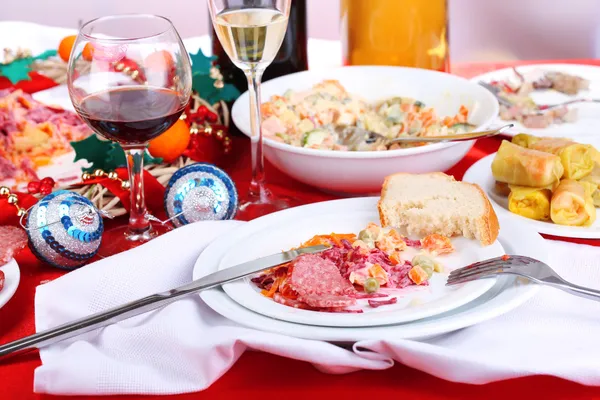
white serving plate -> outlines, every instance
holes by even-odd
[[[533,92],[531,96],[537,104],[554,104],[577,98],[587,97],[600,99],[600,67],[588,65],[568,64],[540,64],[532,65],[517,66],[517,70],[524,75],[535,75],[543,71],[558,71],[582,77],[590,81],[590,87],[588,91],[582,91],[577,95],[571,96],[550,90]],[[596,135],[600,130],[600,103],[580,103],[568,107],[578,110],[578,118],[574,123],[554,124],[544,129],[530,129],[515,121],[509,121],[515,124],[514,128],[504,133],[509,136],[513,136],[518,133],[525,132],[538,136],[561,137],[576,137],[590,135]],[[506,68],[476,76],[470,80],[474,83],[481,81],[488,82],[495,80],[517,80],[512,68]],[[500,126],[509,123],[497,117],[491,126]]]
[[[473,145],[475,141],[435,144],[413,148],[374,152],[345,152],[309,149],[292,146],[265,138],[265,156],[275,166],[297,180],[330,192],[353,194],[378,193],[385,177],[396,172],[420,173],[447,170],[460,161]],[[482,129],[488,126],[497,116],[498,104],[493,95],[478,85],[456,76],[434,71],[401,67],[365,66],[354,66],[299,72],[262,83],[262,101],[267,101],[272,95],[282,95],[287,90],[305,90],[326,79],[337,79],[351,94],[356,94],[372,102],[395,96],[404,96],[416,98],[433,107],[440,116],[454,115],[463,103],[471,110],[469,122]],[[251,136],[248,92],[244,92],[234,103],[231,115],[237,127],[247,136]]]
[[[362,313],[358,314],[318,312],[285,306],[261,295],[257,287],[247,278],[223,285],[223,289],[234,301],[251,310],[270,317],[290,322],[322,326],[371,326],[401,323],[429,317],[457,308],[479,297],[494,285],[495,279],[475,281],[463,285],[450,287],[445,286],[447,274],[452,270],[479,261],[503,255],[505,251],[498,242],[484,248],[476,241],[463,238],[453,239],[456,250],[453,254],[437,257],[446,269],[445,273],[435,273],[428,286],[412,286],[394,291],[389,295],[398,298],[397,304],[376,308],[369,307],[366,300],[361,301]],[[216,265],[219,270],[294,247],[315,235],[333,232],[342,233],[357,233],[369,223],[379,221],[376,205],[379,198],[356,198],[330,201],[293,208],[251,221],[223,238],[219,238],[206,248],[197,261],[194,273],[194,280],[203,275],[209,266]]]
[[[561,237],[589,239],[596,239],[600,238],[600,220],[596,220],[591,227],[587,227],[565,226],[543,221],[538,221],[521,216],[513,213],[508,210],[508,198],[495,193],[494,188],[495,182],[491,170],[491,165],[496,153],[493,153],[481,159],[472,165],[464,175],[463,180],[469,182],[476,183],[484,190],[491,200],[498,215],[519,225],[533,229],[537,232],[550,235]]]
[[[19,284],[20,280],[20,271],[17,262],[13,259],[6,264],[0,267],[0,270],[4,272],[5,276],[4,288],[0,291],[0,308],[2,308],[13,296]]]
[[[271,318],[252,311],[240,305],[229,297],[220,287],[202,292],[200,296],[207,305],[220,314],[237,323],[252,328],[302,338],[335,342],[352,342],[371,339],[424,339],[461,329],[502,315],[518,307],[533,297],[538,292],[538,286],[513,276],[499,277],[494,286],[480,297],[461,307],[437,316],[407,323],[372,327],[325,327],[292,323]],[[528,255],[547,263],[546,242],[535,232],[524,229],[510,220],[500,219],[501,227],[499,241],[508,254]],[[213,264],[203,270],[203,274],[216,271],[217,265]]]

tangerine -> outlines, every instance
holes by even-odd
[[[150,141],[148,149],[149,152],[153,157],[162,158],[164,162],[171,162],[178,158],[187,148],[189,144],[191,135],[189,127],[184,120],[179,119],[175,124],[161,135]]]
[[[94,48],[92,44],[91,43],[87,43],[84,48],[82,52],[82,58],[87,61],[92,61],[94,53]]]
[[[174,61],[171,53],[165,50],[160,50],[150,54],[145,58],[143,63],[144,67],[150,70],[155,72],[159,72],[170,71],[174,66]]]
[[[63,60],[68,63],[70,56],[71,52],[76,39],[76,35],[70,35],[62,39],[58,47],[58,53],[62,60]]]

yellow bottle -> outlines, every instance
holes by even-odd
[[[341,30],[344,65],[390,65],[416,67],[449,72],[448,23],[447,0],[341,0]]]

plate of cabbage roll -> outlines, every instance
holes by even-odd
[[[576,135],[592,135],[600,131],[600,103],[580,102],[544,110],[548,106],[578,99],[600,99],[600,66],[569,64],[539,64],[537,65],[527,65],[503,69],[484,74],[470,80],[474,82],[484,82],[493,87],[499,97],[504,100],[493,126],[500,126],[509,121],[515,124],[515,128],[506,134],[512,136],[519,132],[526,131],[535,136],[552,137],[572,137]]]
[[[487,192],[499,215],[506,214],[517,218],[535,228],[538,232],[557,236],[579,238],[600,238],[600,223],[596,219],[597,209],[600,205],[600,153],[594,146],[563,138],[539,137],[527,134],[518,134],[510,141],[504,140],[497,152],[478,161],[468,170],[463,179],[478,184]]]

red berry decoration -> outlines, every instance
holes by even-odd
[[[40,189],[40,193],[43,195],[47,195],[51,193],[53,188],[53,186],[47,185],[41,185]]]
[[[198,109],[196,113],[195,113],[197,117],[201,119],[205,119],[209,111],[207,107],[203,105],[200,105]]]
[[[54,179],[50,177],[46,177],[42,179],[40,183],[41,183],[42,187],[44,185],[48,185],[52,187],[54,187],[55,183]]]
[[[206,115],[206,119],[209,123],[213,123],[217,121],[218,119],[218,117],[216,113],[209,111],[208,111]]]
[[[35,194],[40,192],[40,188],[41,184],[39,181],[32,181],[28,183],[27,188],[29,194]]]

